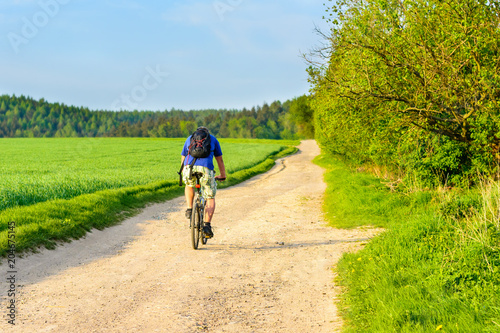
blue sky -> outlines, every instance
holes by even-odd
[[[305,93],[309,90],[305,62],[299,55],[321,44],[321,39],[314,31],[315,25],[326,31],[327,25],[322,19],[325,0],[206,0],[163,1],[107,0],[3,0],[0,4],[0,94],[24,95],[77,106],[85,106],[95,110],[146,110],[224,108],[247,108],[276,100],[284,101]]]

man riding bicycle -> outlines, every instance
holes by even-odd
[[[186,216],[189,220],[191,218],[196,181],[196,178],[192,175],[197,172],[204,175],[199,180],[207,199],[205,211],[203,231],[207,238],[213,237],[213,233],[211,227],[211,222],[215,209],[215,196],[217,188],[216,180],[223,181],[226,177],[225,165],[223,161],[221,148],[219,142],[216,137],[210,134],[208,129],[202,126],[197,129],[195,133],[187,138],[182,151],[181,163],[184,167],[182,173],[182,179],[186,185],[185,190],[185,196],[187,205]],[[208,157],[200,157],[196,158],[189,155],[195,145],[202,147],[204,141],[208,145],[206,146]],[[213,160],[214,156],[216,159],[220,173],[219,177],[215,175]]]

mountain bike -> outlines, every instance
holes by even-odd
[[[203,174],[195,171],[192,175],[196,178],[195,191],[195,196],[193,200],[193,205],[191,217],[190,222],[192,245],[194,249],[197,249],[199,244],[200,238],[203,245],[207,243],[207,238],[203,231],[205,206],[207,200],[200,184],[200,180],[203,176]],[[225,180],[225,178],[216,178],[217,181],[221,181]]]

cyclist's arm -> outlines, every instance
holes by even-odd
[[[219,176],[215,178],[220,178],[225,179],[226,177],[226,172],[224,162],[222,156],[223,155],[215,157],[215,158],[217,162],[220,173],[220,176]]]

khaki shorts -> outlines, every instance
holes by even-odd
[[[196,166],[196,165],[192,167],[192,173],[198,172],[203,173],[203,177],[200,178],[200,183],[202,191],[207,199],[211,199],[215,197],[217,189],[217,186],[215,178],[215,171],[202,166]],[[193,176],[189,179],[190,166],[185,166],[182,173],[183,180],[186,185],[190,187],[195,187],[196,183],[196,177]]]

